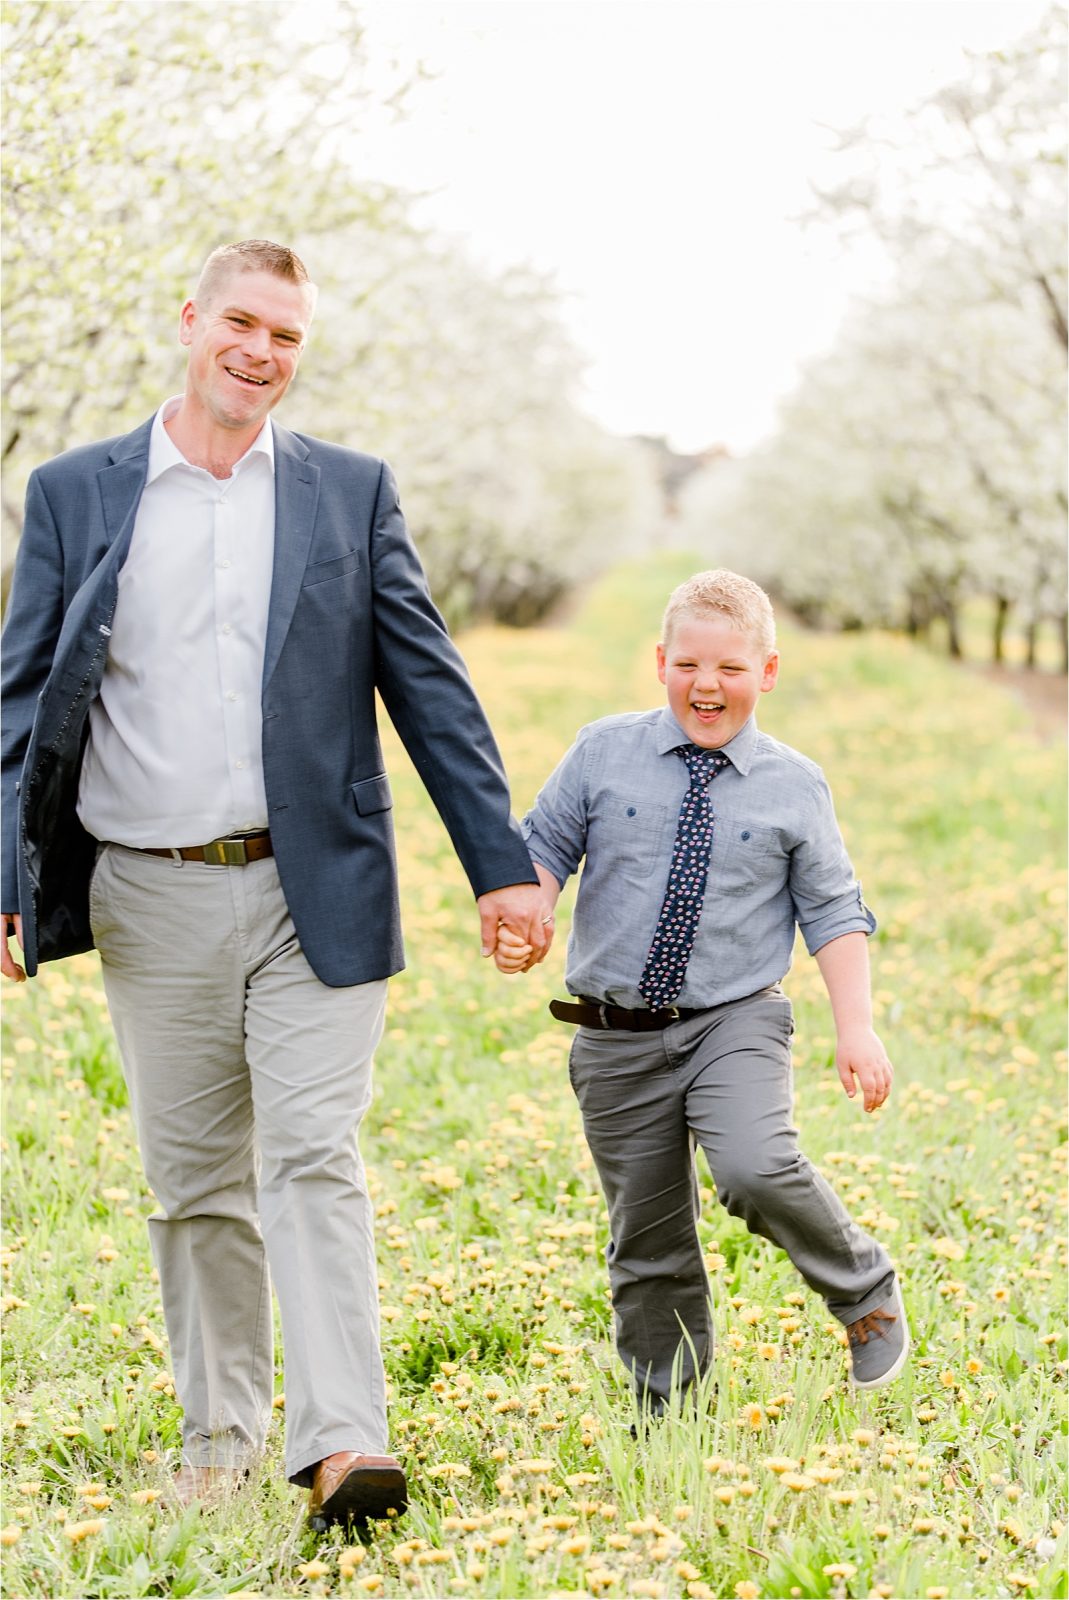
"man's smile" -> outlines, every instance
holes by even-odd
[[[266,386],[268,380],[256,377],[242,370],[228,366],[224,369],[229,375],[239,380],[255,386]]]

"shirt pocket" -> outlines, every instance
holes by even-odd
[[[619,791],[607,791],[600,796],[596,813],[590,819],[587,846],[588,855],[605,859],[611,871],[633,879],[646,877],[655,872],[666,875],[670,864],[676,814],[668,807]]]
[[[736,816],[720,816],[714,811],[714,833],[708,885],[713,894],[744,894],[778,875],[786,877],[786,860],[779,848],[775,829],[751,823]]]

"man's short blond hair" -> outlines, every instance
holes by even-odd
[[[314,296],[316,292],[303,261],[289,248],[264,239],[250,239],[220,246],[211,252],[202,268],[193,297],[195,301],[206,302],[232,272],[260,271],[268,273],[295,284],[308,286],[310,293]]]
[[[722,616],[753,639],[765,659],[774,652],[776,645],[775,619],[769,596],[752,580],[727,569],[711,569],[694,575],[676,588],[667,603],[662,626],[662,644],[666,646],[673,626],[683,617],[701,619]]]

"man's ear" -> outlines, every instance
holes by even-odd
[[[766,660],[760,685],[760,692],[769,692],[774,688],[778,678],[779,662],[778,652],[772,652]]]
[[[194,300],[188,299],[182,307],[180,314],[179,339],[181,344],[187,346],[191,344],[193,327],[196,317],[196,308]]]

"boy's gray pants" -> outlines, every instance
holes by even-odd
[[[777,984],[751,996],[710,1009],[653,1034],[579,1028],[570,1051],[570,1077],[582,1111],[585,1133],[608,1202],[611,1236],[607,1252],[618,1351],[641,1395],[657,1410],[669,1396],[674,1363],[683,1386],[708,1369],[714,1352],[710,1292],[696,1227],[700,1207],[694,1157],[696,1144],[704,1149],[722,1205],[751,1229],[785,1250],[808,1285],[824,1298],[832,1314],[845,1325],[877,1308],[890,1296],[895,1272],[884,1249],[852,1221],[833,1191],[799,1149],[793,1124],[790,1049],[793,1024],[791,1004]]]

